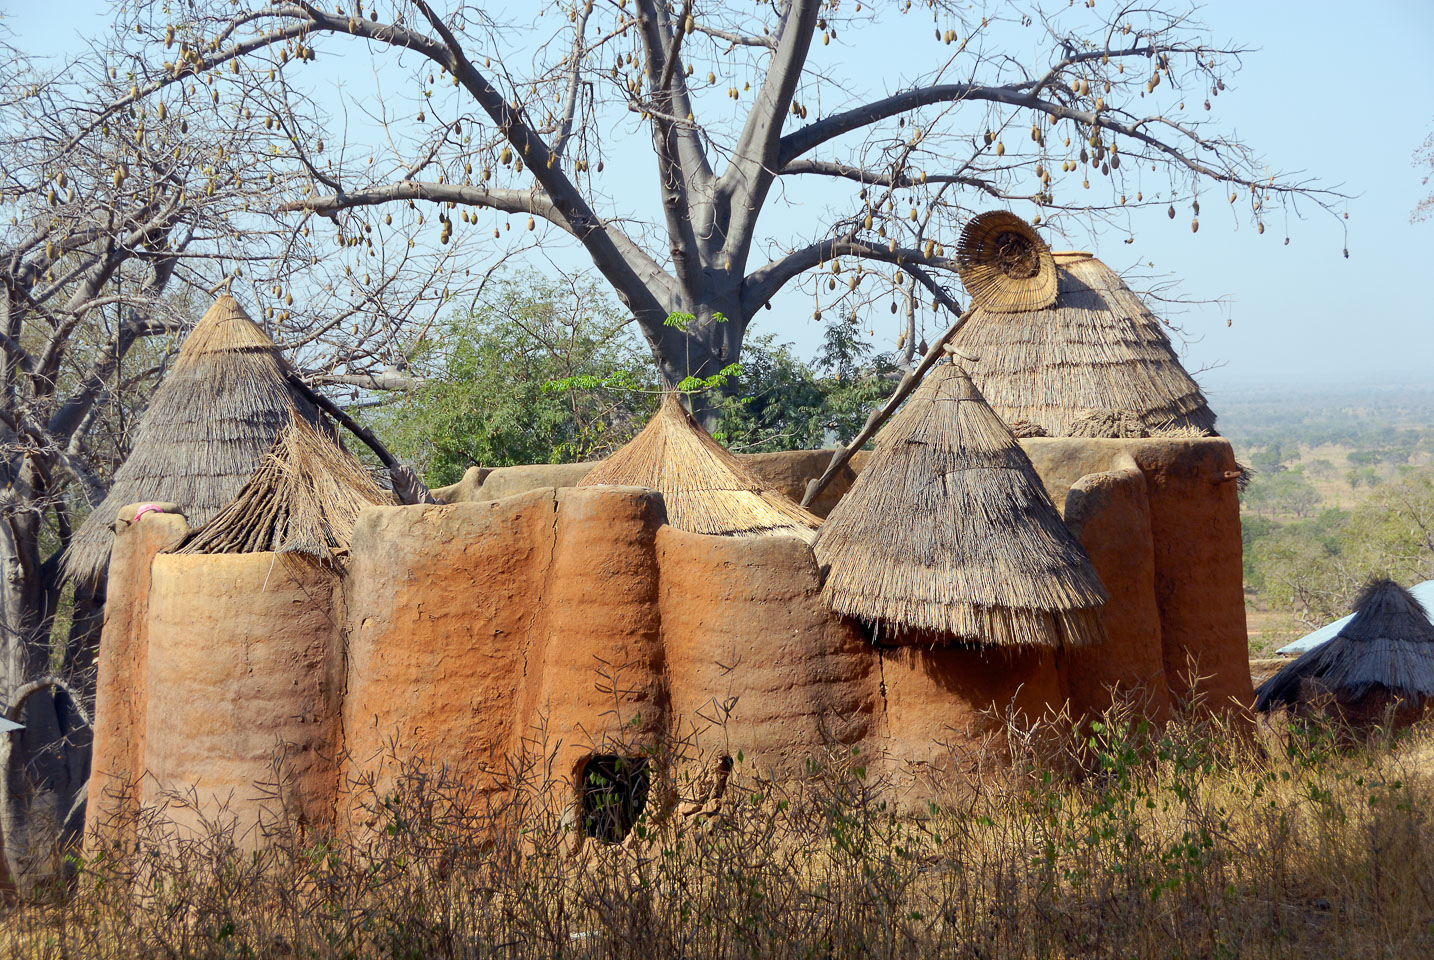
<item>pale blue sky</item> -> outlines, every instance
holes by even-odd
[[[1177,278],[1185,297],[1228,300],[1224,305],[1192,308],[1177,319],[1191,335],[1186,361],[1192,371],[1224,364],[1199,376],[1216,402],[1247,387],[1289,384],[1434,384],[1434,312],[1429,293],[1434,257],[1434,222],[1410,224],[1410,212],[1434,186],[1424,187],[1410,157],[1434,126],[1434,4],[1422,0],[1375,0],[1356,5],[1319,0],[1298,5],[1214,0],[1200,14],[1217,40],[1232,38],[1256,49],[1216,104],[1216,116],[1278,169],[1305,171],[1356,196],[1348,203],[1348,260],[1341,225],[1321,212],[1289,225],[1290,245],[1274,217],[1263,237],[1219,209],[1206,211],[1199,234],[1191,234],[1187,215],[1172,221],[1156,210],[1138,216],[1132,247],[1110,234],[1095,238],[1074,234],[1056,245],[1093,249],[1118,270],[1143,265],[1146,273]],[[74,47],[76,34],[99,22],[100,0],[0,0],[16,42],[35,53],[57,53]],[[807,301],[761,314],[756,332],[774,332],[809,356],[820,335]],[[621,204],[649,209],[652,177],[629,178],[640,197],[615,196]],[[897,33],[887,32],[888,51],[864,49],[864,56],[911,56]],[[645,159],[645,137],[634,143],[634,163]]]

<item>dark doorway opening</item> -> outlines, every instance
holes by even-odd
[[[582,828],[585,836],[607,842],[619,842],[629,834],[644,810],[649,791],[650,781],[647,759],[608,755],[596,755],[589,758],[582,768],[581,794]]]

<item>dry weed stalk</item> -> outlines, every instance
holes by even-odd
[[[708,753],[696,739],[646,746],[643,756],[666,768],[646,810],[623,841],[575,843],[570,784],[548,779],[551,755],[541,752],[487,776],[503,781],[496,792],[431,764],[391,758],[390,775],[347,788],[361,829],[318,833],[278,814],[257,851],[217,820],[181,838],[151,811],[132,816],[133,845],[99,846],[84,857],[72,896],[12,908],[1,935],[12,955],[43,958],[299,956],[310,957],[1031,957],[1386,956],[1425,956],[1434,944],[1434,784],[1427,773],[1434,748],[1427,732],[1349,747],[1327,725],[1263,726],[1255,737],[1236,735],[1244,721],[1190,713],[1157,730],[1126,703],[1074,732],[1067,717],[1026,726],[1006,737],[1001,756],[980,757],[982,783],[952,783],[919,806],[880,783],[868,758],[841,748],[812,761],[801,778],[766,778],[752,759],[735,757],[720,805],[683,816],[684,764]]]

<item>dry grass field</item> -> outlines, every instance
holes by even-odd
[[[263,853],[241,853],[222,829],[179,842],[154,823],[141,823],[134,848],[101,850],[83,859],[70,892],[9,909],[0,926],[6,956],[111,958],[784,957],[1111,957],[1419,957],[1434,954],[1434,740],[1427,733],[1344,743],[1329,730],[1186,717],[1158,732],[1115,712],[1077,738],[1053,724],[1030,729],[990,757],[978,777],[949,777],[938,804],[899,814],[890,794],[867,780],[861,758],[836,750],[799,785],[770,783],[740,760],[719,812],[643,817],[624,843],[575,845],[571,829],[541,802],[542,784],[517,782],[502,809],[489,809],[441,774],[411,770],[391,790],[365,798],[375,827],[360,839],[324,840],[284,823],[274,825]],[[653,795],[681,791],[658,778]]]

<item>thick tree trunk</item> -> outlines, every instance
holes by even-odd
[[[97,676],[97,656],[103,619],[106,581],[102,580],[96,586],[77,585],[74,593],[72,618],[61,674],[87,710],[93,710]],[[51,637],[51,645],[59,639]]]
[[[684,331],[676,327],[665,327],[663,336],[651,347],[664,380],[675,387],[688,377],[705,378],[714,376],[730,365],[739,362],[747,319],[742,313],[738,298],[734,295],[707,297],[703,303],[683,312],[690,312],[696,319]],[[717,426],[721,397],[733,395],[737,385],[730,380],[717,390],[689,394],[686,401],[694,416],[709,432]]]
[[[47,672],[49,656],[50,591],[46,582],[46,567],[41,560],[38,545],[38,517],[17,511],[0,519],[0,704],[9,706],[16,691],[25,683]]]

